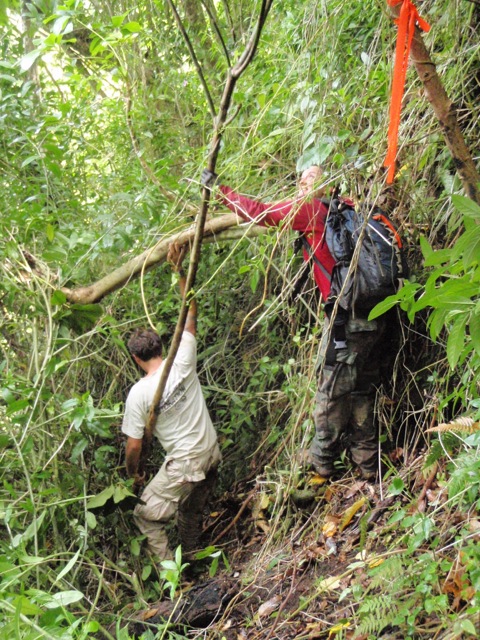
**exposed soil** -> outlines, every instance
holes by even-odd
[[[280,508],[271,482],[263,477],[236,497],[226,493],[217,502],[206,524],[204,545],[214,544],[227,555],[230,568],[221,564],[214,577],[210,578],[201,564],[191,568],[179,601],[165,600],[137,616],[138,623],[130,630],[139,634],[148,627],[155,631],[170,618],[172,631],[186,638],[215,638],[227,640],[252,640],[330,638],[341,630],[341,638],[353,638],[354,630],[348,627],[346,621],[353,613],[349,588],[352,583],[368,586],[367,565],[385,552],[389,528],[387,522],[394,499],[398,510],[400,497],[385,496],[386,485],[359,480],[349,473],[335,482],[322,483],[318,477],[308,473],[294,488],[281,487],[283,494]],[[401,472],[404,481],[423,501],[425,480],[421,474],[421,462],[417,461]],[[393,630],[387,629],[382,638],[400,639]],[[269,509],[276,515],[269,518]],[[414,508],[423,508],[415,503]]]

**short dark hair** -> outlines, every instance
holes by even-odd
[[[162,355],[162,342],[160,337],[153,329],[136,329],[129,338],[127,345],[128,350],[131,354],[136,356],[145,362],[155,357],[158,357]]]

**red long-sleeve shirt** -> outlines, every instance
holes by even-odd
[[[232,211],[236,213],[245,220],[253,220],[258,224],[264,226],[278,226],[284,221],[294,230],[303,232],[314,254],[320,265],[313,261],[314,278],[324,301],[328,298],[330,291],[330,278],[335,261],[330,252],[324,237],[325,222],[328,212],[328,207],[319,200],[313,199],[307,202],[302,200],[297,201],[291,200],[275,203],[265,203],[247,198],[234,191],[228,186],[220,185],[223,203]],[[309,253],[304,248],[303,255],[305,261],[309,260]]]

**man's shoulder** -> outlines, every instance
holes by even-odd
[[[145,376],[136,382],[131,388],[128,394],[127,398],[127,402],[133,402],[137,401],[144,396],[147,395],[152,385],[151,382],[152,378]]]

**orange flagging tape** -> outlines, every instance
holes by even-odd
[[[388,149],[384,164],[388,168],[387,183],[392,183],[395,175],[395,163],[398,145],[398,135],[403,94],[411,45],[416,25],[427,33],[430,29],[430,25],[420,17],[417,9],[411,0],[387,0],[387,4],[392,7],[402,3],[399,17],[395,22],[398,26],[398,30],[392,88],[390,108],[390,119],[388,135]]]

